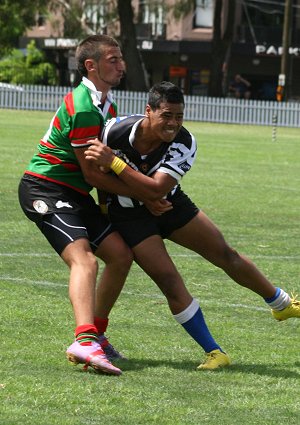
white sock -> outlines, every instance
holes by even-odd
[[[279,311],[284,309],[289,306],[291,302],[291,298],[290,297],[286,292],[279,288],[277,288],[275,296],[269,299],[266,299],[266,301],[270,307],[274,310]]]

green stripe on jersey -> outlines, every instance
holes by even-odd
[[[92,188],[85,180],[80,168],[79,163],[73,150],[87,146],[89,140],[98,137],[102,130],[106,121],[117,115],[117,105],[113,102],[107,114],[104,118],[92,101],[89,89],[82,83],[72,92],[67,94],[64,99],[62,104],[51,121],[50,127],[38,145],[38,151],[33,157],[27,169],[30,173],[71,187],[81,192],[89,193]]]

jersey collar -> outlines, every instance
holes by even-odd
[[[87,78],[85,77],[82,78],[82,83],[90,90],[93,103],[97,108],[101,110],[100,108],[101,102],[102,92],[97,90],[93,82]],[[107,94],[107,98],[106,98],[111,104],[113,101],[113,96],[111,91],[110,90]]]
[[[129,137],[129,139],[128,139],[131,146],[133,146],[133,143],[135,139],[135,135],[137,128],[141,122],[145,117],[144,114],[141,119],[137,121],[136,121],[132,127]]]

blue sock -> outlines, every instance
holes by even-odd
[[[276,300],[279,296],[281,291],[280,288],[276,288],[276,291],[273,297],[269,298],[265,298],[266,303],[269,303],[267,304],[271,303]]]
[[[222,351],[220,347],[216,342],[212,336],[205,322],[205,320],[199,305],[197,301],[193,299],[192,303],[182,312],[178,314],[174,315],[174,317],[183,327],[189,334],[207,353],[213,350],[218,349]]]

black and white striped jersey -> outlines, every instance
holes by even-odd
[[[143,119],[145,115],[132,115],[130,116],[113,118],[107,122],[102,134],[102,142],[113,150],[114,154],[123,160],[135,170],[144,174],[150,176],[156,171],[168,174],[177,180],[177,184],[171,192],[174,193],[180,180],[190,169],[196,157],[197,147],[195,139],[193,135],[183,127],[180,130],[174,140],[170,143],[162,143],[158,148],[147,155],[141,155],[133,146],[136,131],[140,123]],[[135,207],[138,202],[123,196],[117,196],[117,200],[113,194],[112,199],[124,207]]]

